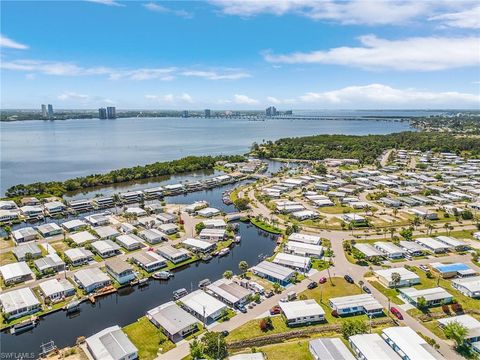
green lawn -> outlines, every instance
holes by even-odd
[[[156,359],[158,352],[165,353],[176,346],[154,325],[145,317],[141,317],[137,322],[127,325],[123,329],[127,336],[138,349],[138,358],[144,360]]]
[[[261,229],[268,232],[275,234],[282,234],[282,231],[278,228],[266,223],[262,221],[257,220],[254,218],[253,218],[250,220],[252,224]]]
[[[364,210],[360,209],[353,209],[352,207],[346,206],[336,205],[334,206],[329,206],[318,208],[319,212],[329,214],[339,214],[348,213],[361,212]]]
[[[308,341],[294,341],[278,344],[270,345],[258,348],[257,350],[262,352],[267,355],[267,359],[284,359],[307,360],[314,360],[310,353],[308,349]]]
[[[388,298],[395,304],[400,305],[405,303],[402,300],[397,297],[399,295],[399,291],[397,289],[387,288],[382,285],[382,284],[375,280],[371,280],[373,281],[369,281],[370,284]]]
[[[0,253],[0,263],[2,266],[5,265],[16,262],[17,260],[12,252],[8,251],[10,252],[4,252]]]
[[[261,330],[259,325],[261,320],[259,319],[252,320],[248,322],[234,330],[228,335],[227,340],[229,342],[259,337],[271,334],[282,333],[287,332],[291,330],[285,323],[284,319],[280,316],[271,316],[272,321],[273,329],[265,332]],[[296,330],[303,327],[295,327]]]

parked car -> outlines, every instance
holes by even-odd
[[[309,289],[313,289],[317,287],[318,286],[316,282],[310,282],[307,287]]]
[[[223,337],[227,337],[229,335],[229,331],[225,330],[221,332],[221,333]]]
[[[351,276],[347,275],[345,275],[344,278],[347,282],[353,284],[354,282],[353,278]]]
[[[362,288],[364,292],[369,293],[367,294],[371,294],[371,290],[366,286],[363,286]]]
[[[424,271],[426,272],[430,270],[429,269],[426,265],[421,264],[423,265],[419,265],[419,268]]]
[[[327,282],[327,278],[325,277],[323,277],[319,279],[319,284],[323,284]]]
[[[246,307],[242,305],[238,305],[237,308],[240,312],[244,313],[248,312],[247,311]]]
[[[281,308],[278,305],[274,306],[274,307],[270,309],[270,314],[273,315],[280,314],[281,310]]]
[[[403,316],[400,311],[396,308],[395,307],[391,307],[390,310],[391,313],[395,315],[398,319],[403,320]]]
[[[274,294],[275,293],[271,290],[265,293],[265,297],[268,298],[272,297]]]

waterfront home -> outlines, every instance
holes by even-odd
[[[457,251],[466,251],[470,249],[471,247],[469,244],[464,241],[452,237],[446,236],[437,236],[435,239],[444,244],[456,250]]]
[[[209,218],[220,214],[220,210],[211,207],[207,207],[196,212],[196,215],[199,216],[207,218]]]
[[[103,258],[106,258],[114,256],[120,253],[120,246],[112,241],[110,240],[100,240],[93,242],[91,245],[93,249],[93,251]]]
[[[132,360],[138,358],[138,350],[118,325],[109,327],[85,339],[88,351],[94,360]]]
[[[25,197],[20,200],[21,206],[35,206],[40,205],[40,201],[35,197]]]
[[[50,223],[44,224],[37,226],[37,228],[38,232],[44,237],[50,237],[62,234],[62,230],[60,226],[55,223]]]
[[[31,227],[26,227],[16,230],[15,229],[12,233],[12,237],[16,244],[20,244],[23,243],[37,239],[38,235],[37,231]]]
[[[159,247],[156,250],[157,253],[165,258],[175,264],[188,260],[191,256],[190,252],[182,248],[176,248],[172,246],[167,244]]]
[[[314,360],[355,360],[355,358],[347,347],[340,338],[317,338],[309,341],[309,351]]]
[[[66,279],[50,279],[40,283],[39,286],[40,291],[44,299],[48,299],[52,302],[55,302],[63,300],[68,297],[75,295],[75,287]]]
[[[16,203],[14,201],[10,200],[0,200],[0,210],[14,210],[18,208]]]
[[[251,291],[239,285],[231,280],[222,278],[218,280],[207,286],[205,290],[206,292],[227,304],[228,306],[235,307],[242,304],[245,304],[248,300],[252,293]]]
[[[39,301],[34,294],[30,288],[26,287],[27,288],[23,288],[1,293],[0,296],[0,302],[2,309],[3,314],[5,318],[9,319],[13,319],[37,312],[41,310],[41,305]]]
[[[4,281],[5,285],[8,285],[16,283],[22,282],[33,279],[33,274],[26,262],[23,261],[0,266],[0,273]]]
[[[311,266],[311,259],[308,257],[290,254],[279,252],[275,257],[272,262],[276,264],[284,266],[300,271],[304,272],[308,272]]]
[[[395,243],[387,242],[374,242],[374,247],[379,250],[384,254],[390,259],[399,259],[405,257],[406,251],[401,248],[401,247],[394,244]]]
[[[93,210],[93,203],[91,200],[87,199],[80,199],[78,200],[73,200],[68,203],[69,206],[73,211],[78,212],[84,212]]]
[[[93,253],[90,251],[82,247],[76,247],[78,248],[69,249],[65,250],[64,254],[65,258],[69,261],[72,266],[78,266],[86,264],[93,260]]]
[[[178,232],[178,226],[174,224],[170,223],[166,223],[158,226],[158,230],[159,230],[163,233],[168,235],[172,235]]]
[[[212,251],[216,248],[216,244],[215,243],[211,243],[206,241],[192,238],[188,238],[182,242],[182,245],[188,249],[189,249],[194,252],[206,253],[207,252]]]
[[[111,276],[121,285],[128,283],[136,278],[134,271],[131,265],[122,260],[118,259],[110,259],[105,262],[106,272]]]
[[[119,196],[120,200],[121,199],[123,203],[137,203],[141,201],[143,196],[143,195],[142,191],[128,191],[130,192],[120,193]]]
[[[93,201],[97,206],[99,208],[106,208],[113,207],[114,205],[114,201],[113,197],[107,196],[109,197],[98,197],[93,199]]]
[[[27,254],[31,254],[28,256],[32,258],[36,258],[41,257],[42,253],[42,252],[38,246],[34,243],[27,243],[14,247],[12,251],[17,259],[18,261],[22,261],[26,260]]]
[[[204,224],[206,229],[226,229],[227,225],[227,223],[222,219],[207,219],[203,221],[203,225]]]
[[[98,236],[101,240],[114,240],[116,237],[120,235],[119,231],[118,231],[114,228],[111,226],[101,226],[93,229]]]
[[[305,300],[301,300],[285,302],[280,302],[279,305],[286,320],[287,326],[298,326],[314,324],[316,323],[325,321],[325,312],[321,306],[313,299],[309,299]]]
[[[149,243],[151,244],[155,244],[160,242],[165,239],[165,240],[168,239],[166,235],[160,231],[156,229],[146,229],[139,232],[139,236]]]
[[[163,197],[164,188],[160,186],[158,187],[151,188],[145,189],[143,190],[144,198],[147,199],[154,199]]]
[[[300,221],[302,221],[310,219],[315,219],[319,217],[319,215],[317,212],[309,210],[303,210],[299,211],[293,212],[292,211],[291,216],[294,218]]]
[[[451,303],[454,297],[444,289],[439,287],[424,289],[419,290],[412,287],[408,287],[410,288],[400,289],[400,297],[417,307],[419,298],[425,298],[425,305],[428,307]]]
[[[0,222],[7,222],[17,220],[19,219],[19,215],[18,212],[11,210],[0,210]]]
[[[292,233],[288,238],[289,241],[293,241],[305,243],[315,245],[320,245],[321,243],[321,237],[319,236],[306,234],[296,233]]]
[[[44,214],[43,212],[43,208],[40,206],[22,206],[20,209],[21,213],[28,219],[33,218],[43,218]]]
[[[288,285],[295,275],[295,271],[293,269],[277,264],[267,261],[263,261],[250,269],[254,274],[266,279],[272,282],[277,283],[283,286]]]
[[[417,243],[413,241],[407,241],[403,240],[399,242],[400,247],[401,247],[411,256],[422,256],[426,253],[426,249],[424,247]]]
[[[283,251],[286,253],[305,257],[320,258],[323,256],[323,247],[320,245],[316,245],[305,243],[294,241],[288,241],[284,246]]]
[[[345,315],[364,314],[371,316],[381,315],[383,312],[383,308],[381,304],[375,299],[373,295],[369,294],[361,294],[357,295],[352,295],[340,297],[330,298],[329,301],[329,306],[334,310],[341,316]]]
[[[148,311],[146,316],[153,324],[160,328],[165,335],[173,342],[177,342],[181,340],[198,329],[198,320],[188,312],[184,310],[174,302],[170,301],[154,308]]]
[[[441,328],[443,328],[452,322],[456,322],[462,325],[467,328],[468,332],[465,337],[465,339],[468,344],[472,344],[480,341],[480,321],[468,314],[463,314],[465,315],[461,315],[444,318],[438,319],[438,322]]]
[[[370,244],[366,243],[356,243],[353,247],[365,255],[365,259],[370,260],[371,260],[384,257],[384,253],[379,250]]]
[[[118,236],[115,240],[118,244],[127,250],[131,251],[142,247],[142,239],[136,235],[134,234],[125,234],[127,235],[122,235]]]
[[[435,262],[429,264],[432,270],[433,271],[439,274],[442,278],[463,277],[476,276],[477,272],[466,264],[462,263],[445,263]]]
[[[148,251],[134,253],[131,257],[132,261],[141,267],[148,272],[152,272],[167,266],[167,260],[161,256],[156,253],[157,252],[150,250],[146,250]]]
[[[224,311],[228,309],[228,308],[225,304],[208,294],[201,290],[196,290],[186,295],[178,300],[183,308],[205,323],[216,320],[221,317]]]
[[[82,289],[87,293],[90,293],[100,288],[106,287],[111,284],[111,280],[106,273],[105,273],[98,268],[88,268],[79,270],[73,274],[74,276],[74,280],[78,285]]]
[[[167,184],[169,185],[165,185],[164,187],[167,192],[172,195],[181,193],[185,191],[185,189],[183,185],[181,184]]]
[[[78,246],[86,244],[93,241],[97,240],[97,238],[92,234],[88,231],[82,231],[77,233],[71,234],[67,237],[70,239]]]
[[[177,216],[173,214],[167,213],[158,213],[160,214],[156,214],[156,218],[160,223],[165,224],[171,224],[176,223],[177,219]]]
[[[84,221],[78,219],[74,219],[74,220],[67,221],[62,223],[61,226],[66,230],[70,232],[77,231],[88,226]]]
[[[480,276],[472,276],[474,277],[461,278],[452,280],[452,286],[466,296],[474,298],[480,298]]]
[[[53,201],[51,202],[45,203],[44,206],[45,211],[51,216],[54,216],[63,213],[66,209],[66,205],[59,201]]]
[[[406,326],[397,326],[384,329],[382,332],[381,336],[390,347],[403,359],[440,360],[445,358],[439,353],[411,328]]]
[[[193,203],[185,206],[183,210],[188,213],[190,214],[194,213],[199,210],[200,210],[209,206],[209,203],[206,201],[196,201]]]
[[[108,215],[104,213],[98,213],[100,214],[95,214],[89,215],[84,217],[87,222],[93,226],[104,226],[109,224],[110,222]]]
[[[374,274],[382,285],[388,288],[395,288],[408,286],[409,287],[420,283],[420,279],[418,275],[411,271],[403,267],[396,268],[392,268],[375,270]],[[400,274],[400,281],[396,283],[393,280],[391,275],[395,273]]]
[[[354,353],[357,359],[366,360],[400,360],[402,359],[383,339],[380,335],[374,333],[372,334],[360,334],[354,335],[349,337],[349,342],[350,346]]]
[[[53,254],[48,254],[44,257],[33,261],[36,268],[41,274],[54,273],[59,272],[65,270],[65,262],[61,259],[59,255],[55,253],[51,253]]]
[[[227,236],[226,230],[224,229],[206,228],[200,231],[199,237],[201,240],[205,240],[211,242],[216,242],[225,240]]]
[[[434,253],[445,253],[452,247],[432,238],[418,238],[414,240],[422,246],[428,250]]]

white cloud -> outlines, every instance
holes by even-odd
[[[189,104],[194,103],[194,99],[193,98],[190,94],[186,93],[182,93],[181,95],[167,94],[161,95],[153,94],[149,94],[145,95],[146,100],[151,100],[157,102],[157,103],[176,104],[188,103]]]
[[[17,49],[21,50],[28,49],[28,46],[17,42],[1,34],[0,35],[0,47],[7,48]]]
[[[259,104],[259,101],[255,99],[251,98],[246,95],[239,94],[235,94],[234,97],[234,103],[242,105],[252,105]]]
[[[177,69],[172,67],[170,68],[143,68],[132,70],[112,70],[109,75],[110,79],[115,80],[123,78],[127,78],[133,80],[146,80],[157,79],[165,81],[173,80],[174,78],[171,74]]]
[[[84,101],[89,99],[89,96],[84,94],[81,94],[69,91],[67,91],[58,96],[58,99],[63,101],[68,100],[77,100]]]
[[[344,24],[385,25],[394,25],[410,23],[414,21],[422,22],[426,19],[440,21],[449,26],[465,28],[478,28],[479,15],[476,1],[469,0],[465,1],[445,0],[428,1],[408,0],[247,0],[210,0],[210,3],[218,7],[223,14],[246,17],[251,17],[263,14],[270,14],[276,16],[282,16],[288,14],[293,14],[320,21],[333,22]]]
[[[183,76],[192,77],[196,77],[203,78],[211,80],[236,80],[244,78],[248,78],[252,76],[249,73],[241,71],[229,71],[221,73],[214,71],[192,70],[188,70],[181,73]]]
[[[88,2],[96,3],[105,5],[110,6],[123,7],[127,6],[126,5],[114,0],[85,0]]]
[[[477,108],[480,101],[480,95],[456,92],[439,92],[425,91],[414,89],[398,89],[382,84],[370,84],[363,86],[350,86],[337,90],[322,92],[309,92],[299,97],[300,101],[305,103],[318,104],[318,106],[333,105],[339,108],[358,107],[366,108],[411,107],[427,107],[431,106],[450,107],[470,105]]]
[[[268,95],[267,99],[269,103],[276,104],[280,104],[282,101],[279,99],[275,97],[269,96]]]
[[[171,9],[157,3],[153,2],[151,2],[143,4],[143,7],[150,11],[154,12],[163,13],[170,13],[183,18],[189,19],[193,17],[193,14],[182,9],[183,10],[177,10]]]
[[[439,21],[446,26],[452,27],[465,28],[480,29],[480,5],[472,8],[456,12],[442,14],[430,17],[429,20],[434,21]]]
[[[276,55],[269,53],[264,54],[265,60],[274,63],[286,63],[290,64],[301,63],[310,63],[343,65],[373,70],[385,69],[431,71],[470,66],[478,66],[480,62],[479,52],[480,48],[480,41],[478,37],[447,38],[443,37],[419,37],[400,40],[390,40],[378,38],[374,35],[367,35],[358,38],[363,46],[359,47],[343,47],[333,48],[325,51],[299,52],[282,55]]]

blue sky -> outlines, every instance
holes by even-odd
[[[285,109],[479,108],[480,78],[480,6],[474,1],[333,1],[293,0],[177,2],[96,0],[92,1],[1,1],[1,108],[38,108],[41,103],[52,103],[57,108],[89,109],[114,104],[119,108],[154,109],[261,109],[270,104]]]

